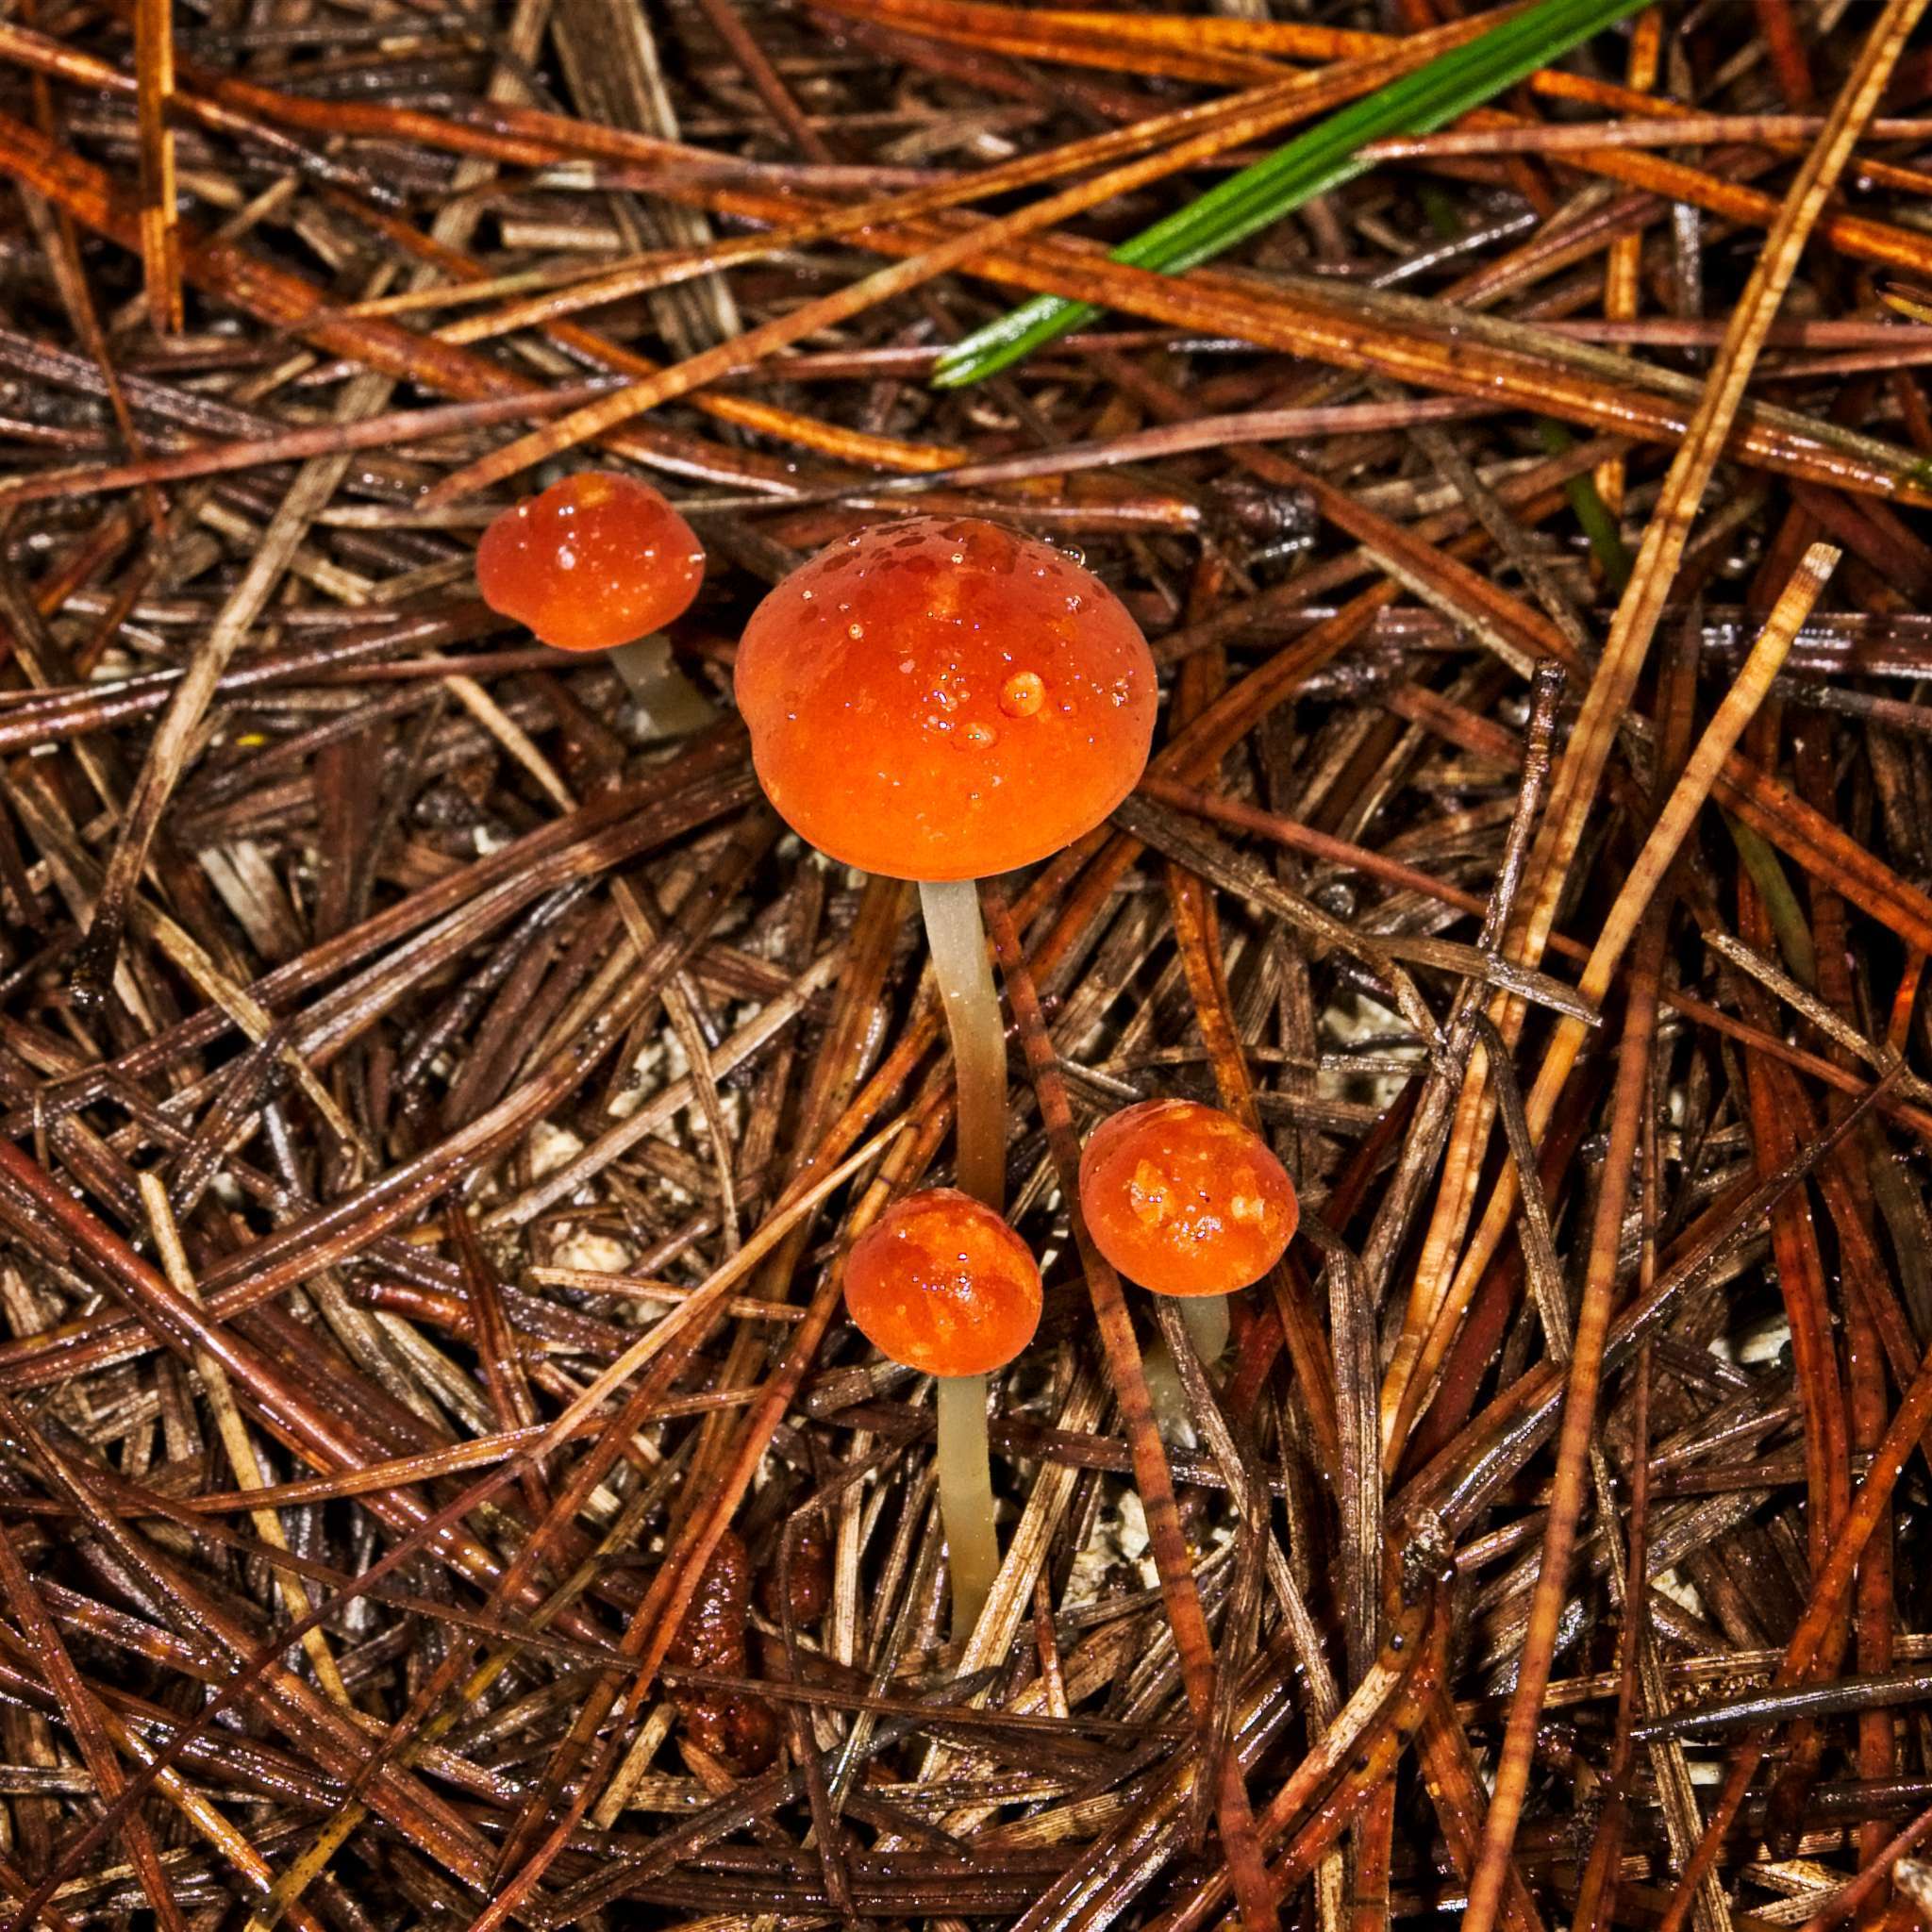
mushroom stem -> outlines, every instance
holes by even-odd
[[[1205,1368],[1212,1372],[1225,1351],[1229,1330],[1227,1297],[1224,1294],[1179,1297],[1179,1309],[1193,1346]]]
[[[1158,1339],[1142,1357],[1145,1375],[1157,1424],[1164,1439],[1191,1441],[1195,1424],[1187,1389],[1165,1338]],[[1187,1330],[1193,1350],[1211,1379],[1226,1347],[1229,1329],[1227,1296],[1221,1294],[1205,1295],[1177,1295],[1170,1298]]]
[[[948,1554],[951,1580],[953,1638],[964,1641],[975,1626],[997,1574],[1000,1558],[993,1516],[987,1420],[987,1380],[983,1374],[937,1377],[937,1484],[941,1524]]]
[[[1006,1157],[1007,1058],[1004,1029],[994,989],[975,881],[920,882],[921,900],[932,960],[953,1048],[957,1096],[956,1168],[958,1187],[998,1213],[1003,1209]]]
[[[1164,1441],[1191,1444],[1194,1440],[1191,1408],[1186,1389],[1174,1357],[1164,1338],[1157,1338],[1142,1356],[1143,1374],[1158,1432]]]
[[[608,660],[624,680],[641,714],[642,734],[647,741],[683,736],[713,721],[717,709],[674,662],[668,637],[661,630],[614,647],[608,652]]]

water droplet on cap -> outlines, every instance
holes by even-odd
[[[1002,689],[999,700],[1000,709],[1009,717],[1020,718],[1030,717],[1040,710],[1044,701],[1045,692],[1042,679],[1034,672],[1021,672],[1008,678]]]

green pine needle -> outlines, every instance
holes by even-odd
[[[1211,259],[1307,202],[1368,170],[1358,152],[1375,141],[1435,130],[1481,105],[1612,24],[1648,4],[1648,0],[1537,0],[1537,4],[1305,130],[1271,156],[1242,171],[1112,251],[1113,261],[1174,274]],[[932,378],[941,389],[965,387],[1008,367],[1103,312],[1091,304],[1040,295],[946,350]]]
[[[1726,812],[1721,815],[1765,908],[1778,948],[1792,977],[1808,990],[1817,987],[1815,950],[1807,919],[1776,850],[1756,831]]]
[[[1562,488],[1610,589],[1620,596],[1629,579],[1633,563],[1617,526],[1591,476],[1587,473],[1569,478]],[[1554,455],[1560,455],[1574,446],[1574,441],[1565,425],[1544,418],[1536,425],[1543,447]]]

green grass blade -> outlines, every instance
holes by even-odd
[[[1615,22],[1647,5],[1649,0],[1538,0],[1538,4],[1309,127],[1265,159],[1243,170],[1112,251],[1112,260],[1174,274],[1209,260],[1315,197],[1367,171],[1359,149],[1381,139],[1434,131],[1486,102]],[[947,349],[935,369],[935,387],[965,387],[1008,366],[1103,312],[1090,304],[1041,295]]]

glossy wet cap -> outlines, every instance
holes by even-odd
[[[857,1326],[891,1359],[932,1374],[954,1376],[987,1373],[1008,1362],[1024,1349],[1039,1325],[1042,1291],[1037,1265],[1024,1242],[1003,1219],[974,1198],[950,1188],[915,1193],[895,1204],[855,1243],[845,1261],[844,1292],[848,1313]]]
[[[679,617],[695,598],[704,575],[704,552],[691,528],[657,491],[630,476],[589,471],[572,476],[504,511],[488,526],[477,551],[476,575],[480,592],[491,609],[525,625],[545,643],[570,651],[603,651],[647,635]]]
[[[780,583],[756,609],[739,645],[734,682],[760,778],[774,808],[804,838],[835,858],[874,873],[929,881],[994,875],[1052,855],[1099,824],[1138,781],[1146,762],[1158,701],[1153,660],[1138,626],[1115,595],[1064,553],[983,520],[925,518],[876,526],[830,547]]]
[[[1185,1100],[1155,1100],[1123,1109],[1096,1127],[1086,1144],[1080,1169],[1080,1200],[1090,1233],[1107,1259],[1126,1277],[1153,1291],[1175,1296],[1225,1293],[1258,1280],[1284,1252],[1299,1222],[1297,1197],[1286,1171],[1262,1140],[1223,1110]]]

